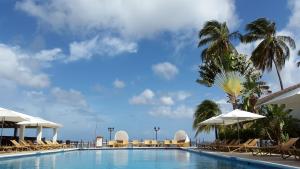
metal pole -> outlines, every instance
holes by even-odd
[[[238,138],[240,144],[240,142],[239,129],[239,119],[237,119],[237,123],[238,121],[237,125],[238,133]]]
[[[156,141],[157,139],[157,132],[161,129],[158,127],[154,127],[155,135]]]
[[[111,134],[114,130],[114,128],[113,127],[109,127],[108,130],[110,134],[110,141],[111,139]]]

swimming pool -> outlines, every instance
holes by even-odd
[[[125,149],[121,150],[82,150],[56,153],[15,158],[3,159],[0,160],[0,169],[101,169],[173,169],[248,169],[271,168],[261,165],[250,165],[245,162],[239,162],[236,160],[232,160],[210,156],[201,153],[197,153],[176,149],[171,150],[145,149]]]

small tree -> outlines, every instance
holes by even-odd
[[[205,131],[207,132],[211,131],[212,127],[212,126],[207,125],[203,126],[202,124],[200,127],[199,123],[212,117],[217,115],[221,114],[221,111],[218,105],[213,101],[209,100],[205,100],[201,102],[202,103],[198,105],[194,114],[193,129],[197,131],[196,132],[195,136],[197,136],[201,131]]]

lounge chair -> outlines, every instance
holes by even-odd
[[[189,147],[190,146],[190,142],[186,142],[185,140],[178,140],[177,142],[177,146],[180,147]]]
[[[45,149],[53,149],[55,148],[51,145],[48,145],[43,142],[44,141],[39,140],[38,142],[37,140],[37,145],[38,145],[44,148]]]
[[[198,148],[205,149],[212,149],[212,148],[217,146],[221,144],[222,144],[223,141],[221,141],[217,139],[212,142],[210,143],[203,143],[198,145]]]
[[[148,147],[152,146],[151,140],[144,140],[143,145],[143,146]]]
[[[10,140],[10,142],[14,145],[14,149],[17,150],[21,150],[22,151],[26,150],[30,150],[30,148],[25,146],[20,145],[16,140]]]
[[[177,148],[178,144],[178,141],[176,140],[171,140],[171,144],[172,146],[176,146]]]
[[[46,147],[42,145],[35,144],[30,140],[25,141],[31,146],[35,146],[40,150],[44,150],[49,148],[46,148]]]
[[[295,145],[296,143],[299,139],[299,137],[295,138],[290,138],[287,142],[279,144],[279,145],[263,147],[260,147],[254,148],[251,150],[253,155],[259,155],[257,154],[264,155],[272,155],[272,153],[279,153],[283,159],[285,159],[293,155],[293,151],[295,154],[296,149]]]
[[[3,152],[9,152],[13,151],[14,147],[12,146],[0,146],[0,150]]]
[[[171,140],[164,140],[164,144],[163,142],[164,147],[169,147],[171,144]]]
[[[53,144],[61,146],[61,148],[64,148],[71,147],[71,144],[69,144],[69,146],[64,143],[65,144],[61,144],[56,141],[52,141]]]
[[[45,140],[46,145],[48,145],[54,148],[60,148],[63,146],[55,144],[48,140]]]
[[[151,146],[156,147],[158,147],[158,141],[156,140],[151,140]]]
[[[112,140],[108,142],[108,147],[116,147],[117,146],[117,142],[113,140]]]
[[[236,148],[230,152],[240,151],[244,151],[243,150],[247,152],[250,150],[251,152],[251,149],[257,148],[258,139],[250,139],[248,140],[242,144],[241,144],[237,146],[231,146],[230,149],[232,148]]]
[[[32,150],[40,150],[41,148],[40,147],[36,145],[32,145],[28,144],[25,140],[19,140],[19,143],[23,146],[28,147]]]
[[[229,144],[225,145],[220,145],[214,148],[217,148],[214,150],[221,151],[230,151],[230,147],[232,146],[236,146],[240,144],[240,140],[239,139],[236,139],[232,140]]]
[[[140,147],[141,146],[141,142],[138,140],[133,140],[132,142],[132,146],[135,147]]]

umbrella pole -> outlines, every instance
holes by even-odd
[[[4,120],[5,116],[4,118],[3,116],[2,121],[1,134],[0,142],[0,146],[2,146],[2,140],[3,134]]]
[[[238,135],[239,144],[240,144],[240,140],[239,131],[239,119],[237,119],[237,123]]]

